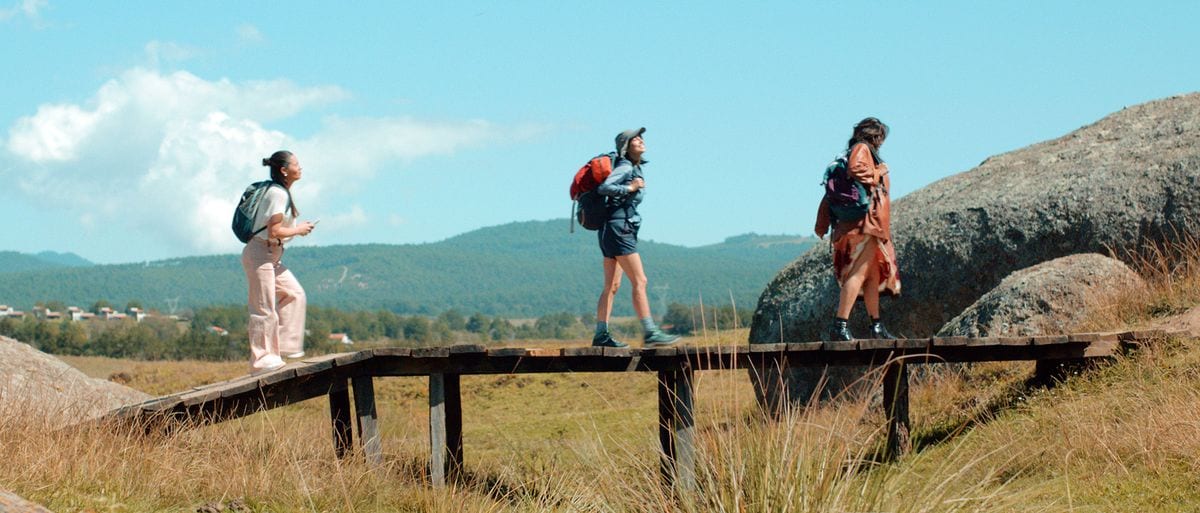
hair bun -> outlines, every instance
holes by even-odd
[[[262,165],[265,166],[270,166],[270,160],[267,158],[263,158],[262,161]]]

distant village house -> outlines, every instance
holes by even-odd
[[[333,333],[328,336],[329,341],[334,342],[340,343],[344,345],[351,345],[354,343],[351,339],[347,334],[343,333]]]

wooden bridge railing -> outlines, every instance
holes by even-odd
[[[976,338],[942,338],[763,344],[733,347],[680,347],[648,349],[576,347],[559,349],[489,348],[479,345],[421,348],[383,348],[311,358],[266,374],[207,385],[115,410],[107,418],[125,421],[135,420],[219,422],[325,395],[329,398],[335,454],[342,458],[353,452],[353,426],[357,428],[361,450],[370,465],[382,463],[373,381],[376,376],[429,376],[430,480],[437,487],[454,477],[463,464],[462,416],[460,382],[461,375],[566,372],[658,372],[659,429],[663,477],[683,490],[696,488],[695,469],[693,400],[695,371],[754,368],[759,370],[801,365],[886,365],[883,382],[883,396],[888,421],[886,454],[894,458],[910,451],[908,407],[908,363],[1036,360],[1042,363],[1113,357],[1121,348],[1169,335],[1161,330],[1037,337]],[[353,390],[353,413],[349,390]]]

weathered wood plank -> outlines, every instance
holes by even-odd
[[[525,348],[498,348],[494,349],[489,349],[487,353],[489,357],[522,357],[527,356],[528,352]]]
[[[487,347],[480,344],[460,344],[449,347],[449,352],[451,355],[468,354],[487,354]]]
[[[588,347],[573,347],[563,348],[561,352],[564,357],[600,356],[603,356],[603,347],[586,346]]]
[[[304,362],[304,364],[296,368],[296,377],[311,375],[323,372],[333,368],[334,366],[334,358],[327,358],[322,360],[310,362]]]
[[[411,353],[411,357],[416,358],[444,358],[449,356],[449,347],[440,346],[438,347],[425,347],[412,349]]]
[[[857,340],[850,341],[822,341],[822,350],[825,351],[842,352],[857,351],[858,347]]]
[[[221,397],[226,398],[257,390],[259,389],[257,379],[251,380],[243,380],[232,383],[226,386],[220,387]]]
[[[640,355],[658,358],[665,357],[672,357],[680,355],[680,347],[670,346],[668,347],[659,347],[643,348]]]
[[[823,342],[815,341],[817,342],[809,342],[787,343],[786,346],[788,352],[796,352],[819,351],[823,348]]]
[[[896,345],[895,339],[862,339],[857,341],[860,350],[881,350],[894,349]]]
[[[609,347],[603,347],[602,355],[605,357],[615,357],[626,358],[631,356],[631,349],[628,347],[621,348]]]
[[[280,370],[262,375],[257,379],[258,386],[261,387],[283,382],[295,378],[298,366],[293,364],[290,368],[286,367]]]
[[[1031,346],[1033,343],[1032,337],[1027,336],[1023,337],[1017,336],[1006,336],[1004,337],[996,337],[998,345],[1007,346],[1013,346],[1017,347],[1024,346]]]
[[[788,350],[788,344],[784,343],[763,343],[759,344],[749,344],[749,353],[776,353]]]
[[[1033,345],[1037,346],[1065,344],[1069,342],[1069,338],[1067,336],[1059,335],[1045,335],[1041,336],[1037,336],[1031,337]]]
[[[372,358],[374,354],[372,350],[368,349],[366,350],[362,350],[340,356],[334,359],[335,366],[345,366]]]
[[[404,347],[388,347],[384,348],[377,348],[373,349],[374,355],[378,356],[401,357],[406,357],[411,356],[412,349]]]
[[[1118,334],[1114,333],[1079,333],[1068,335],[1068,342],[1074,343],[1083,342],[1110,341],[1119,341]]]
[[[927,338],[904,338],[895,340],[895,346],[897,349],[908,350],[928,350],[931,344],[931,339]]]
[[[348,353],[331,353],[301,360],[302,363],[318,363],[333,360]]]
[[[352,377],[352,387],[354,391],[354,399],[359,439],[367,464],[371,467],[379,467],[382,463],[382,446],[377,424],[377,416],[373,382],[373,378],[369,376]]]
[[[931,340],[931,346],[936,347],[951,347],[966,346],[970,343],[970,339],[967,337],[949,336],[951,337],[933,337]]]
[[[560,348],[531,348],[527,350],[528,356],[541,358],[556,357],[561,357],[564,351]]]

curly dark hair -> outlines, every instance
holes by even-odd
[[[867,117],[854,126],[853,134],[848,143],[848,147],[852,147],[856,144],[863,143],[867,144],[873,152],[877,150],[887,137],[889,129],[887,125],[875,117]]]

